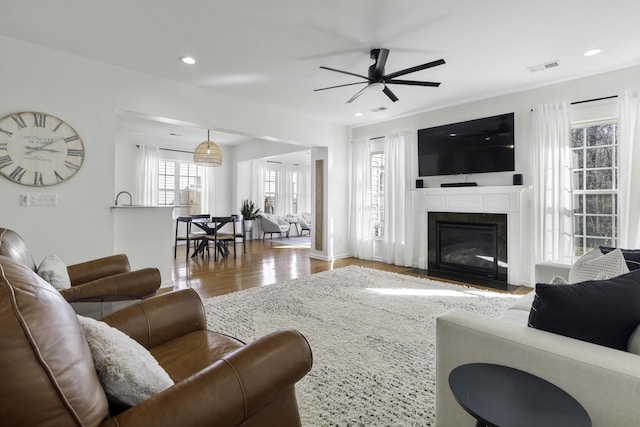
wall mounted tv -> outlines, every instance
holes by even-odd
[[[515,171],[514,148],[514,113],[509,113],[463,122],[450,124],[418,130],[418,154],[419,176],[427,176],[465,174],[508,171]]]

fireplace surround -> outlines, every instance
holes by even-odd
[[[426,272],[429,267],[429,250],[432,245],[428,228],[428,213],[437,212],[478,214],[502,214],[506,216],[506,255],[503,259],[508,260],[508,265],[505,273],[507,277],[506,281],[511,288],[519,285],[531,286],[531,266],[529,261],[533,255],[532,239],[530,227],[524,225],[532,223],[531,209],[533,196],[532,187],[520,186],[479,186],[475,187],[445,188],[436,187],[416,189],[417,225],[416,233],[418,253],[418,270]],[[454,280],[465,283],[479,284],[473,275],[468,275]]]
[[[504,290],[509,290],[508,277],[507,240],[507,214],[438,212],[428,212],[428,274],[432,276],[455,280],[459,280]]]

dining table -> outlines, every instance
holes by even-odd
[[[218,252],[223,259],[229,255],[229,239],[217,239],[220,235],[228,236],[230,233],[219,233],[222,228],[227,224],[231,223],[233,226],[233,232],[232,237],[234,240],[236,233],[235,226],[236,216],[234,215],[222,217],[212,216],[208,218],[191,218],[191,224],[196,226],[205,232],[205,235],[201,240],[198,246],[190,258],[194,258],[198,255],[204,256],[205,251],[208,251],[209,247],[209,241],[214,240],[214,259],[217,259]],[[235,240],[234,241],[234,257],[236,256],[235,251]]]

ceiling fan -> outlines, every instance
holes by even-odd
[[[351,103],[366,91],[371,88],[379,88],[395,103],[399,98],[389,89],[387,85],[392,84],[433,87],[438,87],[441,83],[410,80],[399,80],[394,78],[408,74],[441,65],[445,64],[444,59],[441,59],[388,74],[384,74],[385,65],[389,54],[389,49],[380,48],[370,50],[370,58],[376,61],[368,68],[368,76],[353,73],[323,66],[319,68],[365,79],[365,81],[328,87],[314,90],[319,91],[354,85],[367,83],[367,85],[346,102]]]

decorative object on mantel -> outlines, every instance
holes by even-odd
[[[475,182],[457,182],[453,183],[442,183],[440,186],[444,188],[455,187],[475,187],[479,185]]]
[[[254,202],[248,200],[244,200],[242,204],[240,212],[243,217],[244,225],[243,229],[245,233],[251,233],[253,229],[253,225],[254,221],[260,213],[260,208],[255,206]]]
[[[194,163],[198,165],[210,167],[214,167],[221,166],[222,164],[223,155],[218,145],[211,141],[210,140],[210,132],[211,131],[207,130],[207,140],[199,144],[194,151]]]

